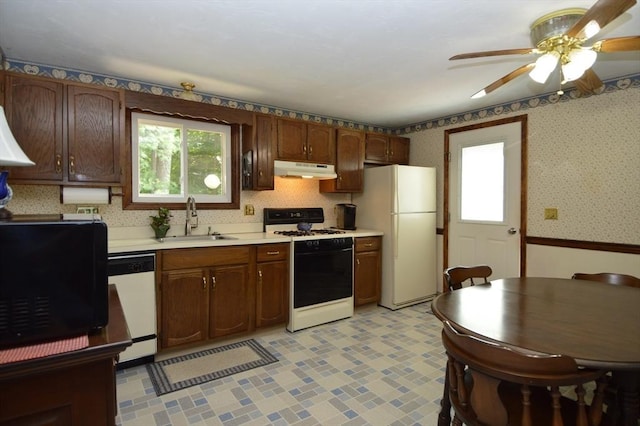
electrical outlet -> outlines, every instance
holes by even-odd
[[[558,220],[558,209],[556,208],[545,208],[544,211],[544,219],[547,220]]]
[[[246,204],[244,210],[244,214],[247,215],[254,215],[255,213],[254,206],[251,204]]]

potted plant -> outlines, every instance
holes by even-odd
[[[159,207],[157,216],[150,216],[151,220],[151,226],[155,233],[155,238],[164,238],[170,228],[169,222],[171,217],[170,210],[167,208]]]

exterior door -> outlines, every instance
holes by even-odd
[[[522,191],[522,144],[526,137],[526,116],[452,130],[447,133],[448,150],[450,160],[448,164],[448,205],[449,221],[446,227],[448,244],[445,266],[487,264],[493,269],[492,279],[520,276],[523,268],[521,264],[524,233],[521,209],[524,205],[520,199],[527,196]]]

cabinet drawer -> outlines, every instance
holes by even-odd
[[[166,250],[162,252],[162,269],[167,270],[206,267],[221,265],[246,264],[250,262],[252,246],[234,246],[232,247],[213,247]]]
[[[355,251],[358,252],[369,251],[380,250],[381,244],[381,237],[360,237],[355,239]]]
[[[281,244],[273,244],[257,245],[257,261],[261,262],[279,260],[285,260],[287,257],[289,249],[289,243],[285,243]]]

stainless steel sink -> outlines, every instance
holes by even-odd
[[[197,241],[225,240],[233,240],[237,239],[237,238],[224,235],[220,234],[212,234],[208,235],[193,235],[175,236],[171,236],[155,239],[159,242],[174,242]]]

